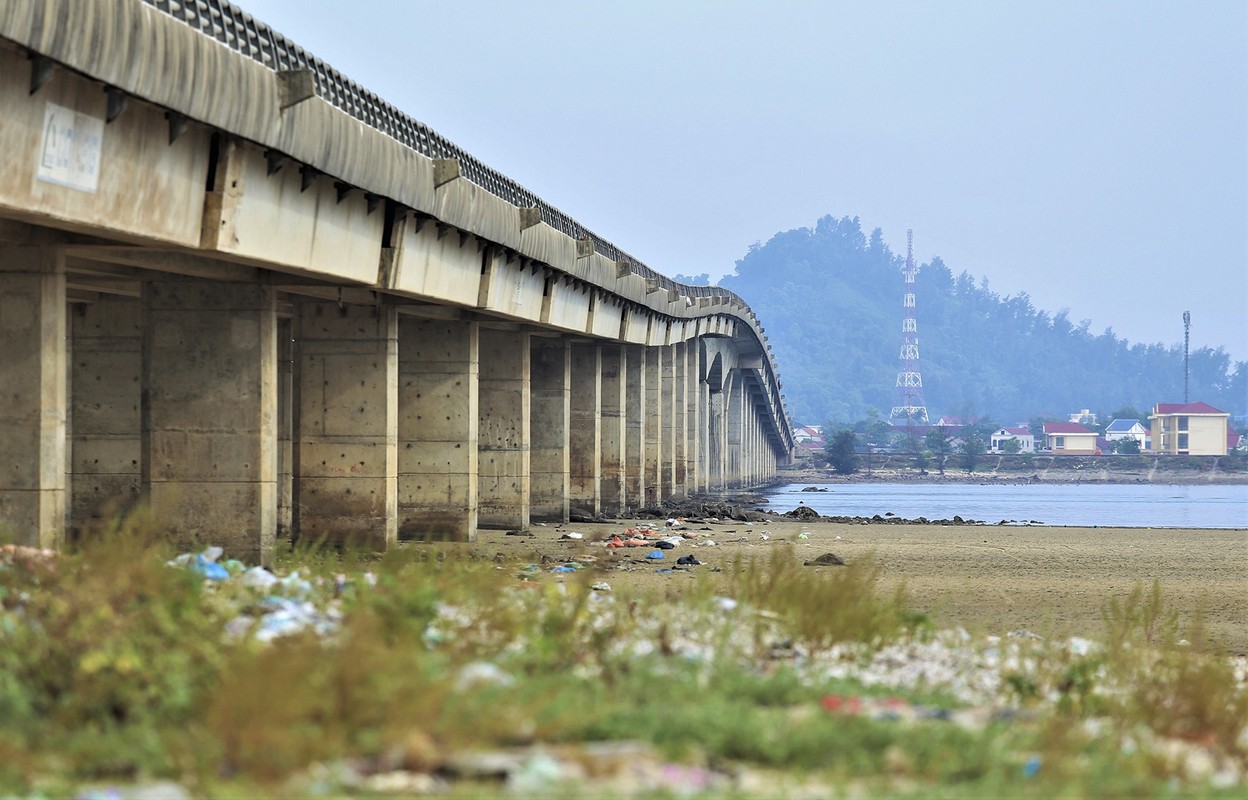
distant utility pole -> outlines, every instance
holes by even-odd
[[[1189,355],[1190,337],[1190,327],[1191,319],[1190,310],[1183,312],[1183,320],[1185,332],[1184,339],[1184,402],[1186,405],[1189,401],[1189,387],[1190,365]]]

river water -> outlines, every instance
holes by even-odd
[[[809,484],[785,484],[767,492],[769,511],[786,512],[803,503],[825,516],[896,516],[904,518],[950,519],[955,516],[991,523],[1004,521],[1021,524],[1034,523],[1059,526],[1148,527],[1209,529],[1248,528],[1248,485],[1075,484],[875,483],[815,484],[828,492],[802,492]]]

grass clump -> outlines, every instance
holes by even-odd
[[[870,558],[857,560],[845,566],[832,568],[804,567],[787,553],[777,549],[765,560],[738,557],[732,565],[729,592],[738,600],[751,606],[778,614],[797,642],[811,649],[824,649],[838,642],[874,643],[895,639],[910,627],[922,624],[923,618],[908,610],[904,585],[887,597],[880,596],[877,587],[879,569]]]

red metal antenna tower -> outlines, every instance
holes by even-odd
[[[919,344],[915,311],[915,277],[918,270],[913,259],[913,231],[907,230],[907,257],[902,272],[905,284],[905,292],[903,298],[902,343],[900,351],[899,368],[895,384],[894,403],[889,416],[890,422],[896,426],[912,427],[916,425],[927,425],[929,421],[924,395],[920,365]]]

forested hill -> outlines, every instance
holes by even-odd
[[[916,281],[918,334],[927,407],[933,420],[939,416],[986,417],[1006,425],[1040,416],[1062,418],[1085,407],[1105,415],[1128,406],[1147,412],[1156,402],[1183,402],[1183,354],[1181,345],[1131,344],[1109,330],[1093,334],[1089,321],[1072,322],[1064,310],[1054,314],[1035,308],[1026,294],[1001,297],[963,271],[957,275],[937,257],[920,268]],[[878,228],[865,236],[858,219],[823,217],[813,227],[780,232],[764,245],[755,245],[720,284],[742,296],[759,316],[773,346],[794,424],[855,421],[867,417],[871,408],[887,418],[899,364],[903,285],[900,269],[905,257],[888,249]],[[1190,352],[1190,400],[1206,402],[1235,416],[1248,413],[1248,362],[1233,363],[1221,347]]]

